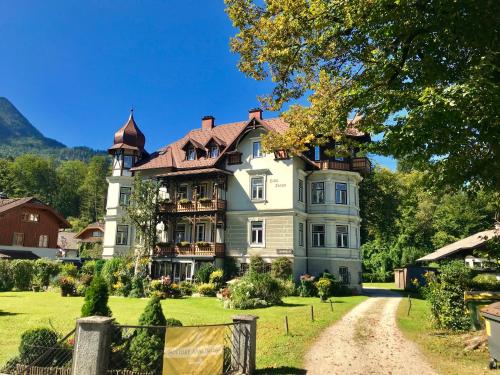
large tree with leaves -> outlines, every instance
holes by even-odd
[[[359,126],[373,134],[382,132],[383,136],[373,147],[376,151],[411,161],[413,167],[420,167],[432,170],[441,182],[459,186],[476,183],[500,192],[500,59],[499,46],[500,2],[493,0],[430,1],[414,0],[264,0],[226,0],[226,11],[239,32],[231,41],[231,48],[240,55],[239,69],[255,79],[264,80],[270,76],[275,85],[273,92],[262,100],[269,107],[278,111],[285,103],[310,93],[308,106],[293,105],[284,115],[292,126],[285,135],[270,134],[266,143],[268,149],[283,147],[300,152],[319,134],[325,137],[342,138],[346,128],[346,118],[355,111],[364,117]]]
[[[96,221],[104,216],[106,205],[106,197],[107,185],[106,178],[109,173],[109,158],[104,156],[95,156],[90,161],[87,167],[87,171],[82,185],[80,189],[82,205],[81,206],[81,216],[89,222]]]

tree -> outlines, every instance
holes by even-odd
[[[132,194],[130,200],[130,204],[127,209],[128,220],[134,225],[137,234],[140,239],[140,243],[136,243],[135,253],[136,257],[136,274],[140,258],[149,256],[157,241],[157,234],[156,230],[158,209],[158,198],[159,184],[157,181],[149,179],[142,179],[141,174],[136,174],[134,178],[134,182]]]
[[[84,303],[81,311],[82,317],[95,316],[93,315],[101,316],[105,316],[110,317],[112,313],[108,305],[109,294],[107,285],[104,279],[98,274],[94,275],[91,283],[85,294]]]
[[[500,193],[500,77],[499,28],[500,2],[492,0],[478,2],[473,0],[430,2],[381,0],[377,1],[355,0],[347,2],[323,0],[271,0],[264,2],[253,0],[225,0],[227,13],[239,32],[231,41],[231,50],[240,54],[239,69],[247,75],[261,81],[270,77],[275,84],[272,94],[263,99],[264,105],[277,111],[286,103],[310,93],[309,106],[293,105],[283,116],[292,124],[285,134],[270,133],[263,143],[268,150],[283,148],[296,152],[302,151],[313,142],[324,142],[325,138],[343,139],[347,127],[346,118],[354,112],[362,116],[359,129],[383,136],[369,149],[409,161],[414,168],[428,169],[434,173],[437,183],[448,183],[458,186],[477,184]],[[349,142],[335,152],[341,154],[349,148]]]
[[[81,212],[82,216],[86,218],[88,222],[95,222],[105,214],[107,186],[106,178],[109,171],[109,159],[104,156],[94,156],[89,162],[85,178],[81,187],[82,203]]]
[[[82,200],[80,187],[83,185],[87,172],[87,166],[82,161],[74,160],[72,161],[66,161],[60,164],[56,171],[58,187],[55,202],[55,207],[63,216],[68,217],[68,216],[77,217],[80,215],[80,209]]]

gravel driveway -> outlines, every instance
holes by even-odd
[[[420,375],[437,374],[424,359],[415,344],[405,339],[397,327],[395,318],[398,305],[402,299],[400,295],[392,291],[379,289],[365,289],[365,293],[371,297],[345,315],[343,319],[326,329],[320,336],[306,357],[306,364],[307,374],[316,375],[332,374],[361,375],[415,374]]]

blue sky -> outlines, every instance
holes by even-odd
[[[152,151],[184,135],[188,129],[199,126],[202,115],[214,115],[218,124],[246,119],[248,109],[259,105],[256,96],[268,93],[272,87],[269,82],[258,82],[244,76],[237,68],[238,56],[229,52],[229,38],[236,33],[225,13],[223,0],[113,1],[46,1],[2,0],[0,4],[0,41],[2,48],[0,63],[0,96],[5,96],[45,135],[58,140],[69,146],[83,145],[103,150],[111,145],[113,133],[126,121],[130,108],[134,107],[136,120],[146,136],[148,150]],[[381,163],[393,167],[395,163],[391,159],[377,158]]]

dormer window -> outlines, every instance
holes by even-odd
[[[133,156],[131,155],[124,155],[123,162],[123,167],[124,169],[128,169],[132,168],[134,160]]]
[[[217,158],[219,155],[219,147],[215,145],[214,145],[209,148],[209,157],[212,158]]]
[[[191,146],[187,149],[186,158],[188,160],[196,160],[196,151],[194,147],[192,146]]]

